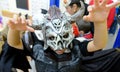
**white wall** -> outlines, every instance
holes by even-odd
[[[22,14],[26,14],[26,13],[30,15],[32,15],[39,11],[41,8],[46,9],[48,10],[49,8],[49,4],[50,0],[28,0],[29,2],[29,10],[25,10],[17,8],[16,5],[16,0],[0,0],[0,10],[1,10],[3,9],[8,10],[19,13],[20,12],[22,12]],[[62,11],[63,13],[65,10],[65,8],[62,3],[62,0],[60,0],[60,8]],[[86,3],[89,3],[90,0],[85,0]],[[113,0],[114,2],[117,0]]]
[[[44,9],[48,9],[49,7],[49,0],[28,0],[29,6],[29,10],[21,9],[16,7],[16,0],[9,0],[9,9],[10,11],[19,13],[20,12],[23,14],[27,14],[31,15],[34,14],[42,8]],[[12,3],[11,4],[11,2],[12,2]]]
[[[60,2],[59,6],[62,12],[66,12],[64,11],[66,10],[63,4],[62,0],[60,0]]]

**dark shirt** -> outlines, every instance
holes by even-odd
[[[29,68],[30,68],[30,66],[26,58],[27,55],[31,55],[31,57],[33,53],[26,49],[22,50],[17,49],[13,47],[12,47],[6,43],[5,44],[3,47],[4,47],[2,52],[0,56],[0,70],[5,72],[9,72],[11,69],[11,67],[17,68],[21,69],[25,71]],[[68,53],[70,54],[64,54],[59,56],[55,53],[48,49],[48,50],[45,51],[46,54],[50,56],[48,57],[55,57],[53,58],[58,57],[57,60],[57,61],[61,61],[70,60],[71,59],[70,56],[72,54]],[[76,40],[75,41],[74,39],[73,44],[79,44],[80,48],[81,52],[82,50],[83,55],[88,55],[89,53],[89,51],[88,53],[86,48],[88,43],[89,42],[84,42],[82,43]],[[68,56],[67,58],[65,57]]]
[[[73,40],[73,45],[77,45],[75,44],[79,45],[79,50],[80,48],[81,53],[83,56],[81,62],[82,60],[82,63],[80,67],[83,72],[120,72],[120,67],[119,69],[120,61],[120,52],[116,51],[116,49],[113,49],[101,51],[96,52],[93,54],[94,53],[89,53],[87,50],[87,46],[89,42],[88,41],[82,42],[77,41],[79,40]],[[0,55],[0,72],[10,72],[12,67],[21,69],[25,72],[29,72],[26,70],[30,68],[30,66],[26,58],[27,55],[31,55],[31,57],[33,53],[31,53],[33,52],[26,49],[22,50],[20,50],[10,46],[6,43],[5,44],[3,47],[2,53]],[[52,51],[48,49],[48,50],[45,51],[45,53],[49,55],[50,54],[51,54],[50,57],[50,59],[52,54],[54,58],[54,56],[58,58],[56,60],[61,62],[62,61],[69,60],[71,59],[70,55],[71,56],[70,52],[69,54],[59,55],[61,56],[56,55],[54,52],[50,52]],[[69,56],[68,58],[64,58],[67,56]],[[62,59],[63,58],[65,59]]]

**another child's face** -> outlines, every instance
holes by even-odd
[[[71,6],[67,6],[66,9],[67,12],[71,15],[75,14],[78,10],[78,6],[75,4],[73,4],[72,8]]]
[[[73,16],[74,12],[70,6],[68,6],[67,5],[66,10],[71,16],[72,14]]]

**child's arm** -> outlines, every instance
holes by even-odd
[[[9,20],[7,24],[8,24],[9,28],[8,32],[7,41],[9,45],[18,49],[23,49],[22,41],[20,35],[21,31],[27,31],[25,30],[33,31],[35,30],[27,25],[30,23],[30,20],[26,20],[25,17],[21,17],[17,15],[13,15],[15,16],[10,20]]]
[[[118,1],[114,3],[107,5],[107,0],[102,0],[101,4],[100,2],[99,4],[99,0],[94,0],[94,5],[88,7],[89,15],[88,16],[84,16],[84,18],[82,19],[89,21],[94,22],[94,28],[95,26],[94,30],[95,28],[94,33],[94,40],[90,42],[89,43],[87,48],[89,52],[91,52],[99,50],[105,47],[107,43],[108,38],[107,25],[107,19],[109,11],[111,8],[117,6],[119,3],[120,5],[120,1]]]

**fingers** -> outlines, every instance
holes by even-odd
[[[19,23],[18,22],[18,15],[14,14],[16,15],[13,15],[12,23],[13,22],[15,24]]]
[[[17,19],[18,21],[17,17],[18,18],[16,14],[12,16],[14,17],[12,18],[11,18],[7,21],[7,25],[11,28],[13,28],[13,24],[17,24],[18,23]]]
[[[90,20],[89,14],[88,16],[84,16],[83,19],[85,21],[89,22]]]
[[[96,7],[99,6],[99,0],[94,0],[94,4]]]
[[[15,14],[11,20],[14,24],[24,24],[31,25],[31,23],[30,19],[26,19],[25,16],[20,14],[20,15]]]
[[[31,32],[34,32],[34,29],[31,27],[27,26],[27,30]]]
[[[7,24],[10,28],[11,24],[13,24],[13,23],[12,19],[11,19],[7,21]]]
[[[83,20],[88,21],[90,21],[91,20],[90,15],[91,17],[94,13],[94,9],[93,6],[88,6],[89,15],[84,16],[83,19]]]
[[[88,6],[88,8],[87,8],[89,12],[92,12],[93,10],[93,6]]]
[[[21,15],[23,16],[20,16],[20,21],[21,19],[20,23],[23,24],[28,24],[27,20],[26,20],[25,16]]]
[[[12,17],[14,18],[9,19],[7,23],[9,27],[10,28],[15,30],[19,30],[23,31],[21,30],[26,31],[24,30],[32,31],[33,33],[34,29],[30,27],[29,27],[32,23],[30,19],[26,19],[25,16],[21,15],[18,15],[16,14]],[[29,25],[28,26],[28,24],[29,24]]]
[[[114,7],[118,5],[120,5],[120,1],[118,1],[113,3],[112,3],[108,5],[107,4],[107,8],[109,8],[109,9]]]
[[[102,6],[106,6],[107,2],[109,1],[107,0],[103,0],[101,4]]]
[[[15,24],[20,24],[24,23],[25,18],[22,16],[16,14],[12,16],[14,17],[10,20]]]
[[[32,22],[29,18],[28,20],[26,20],[28,25],[31,26],[32,26]]]

